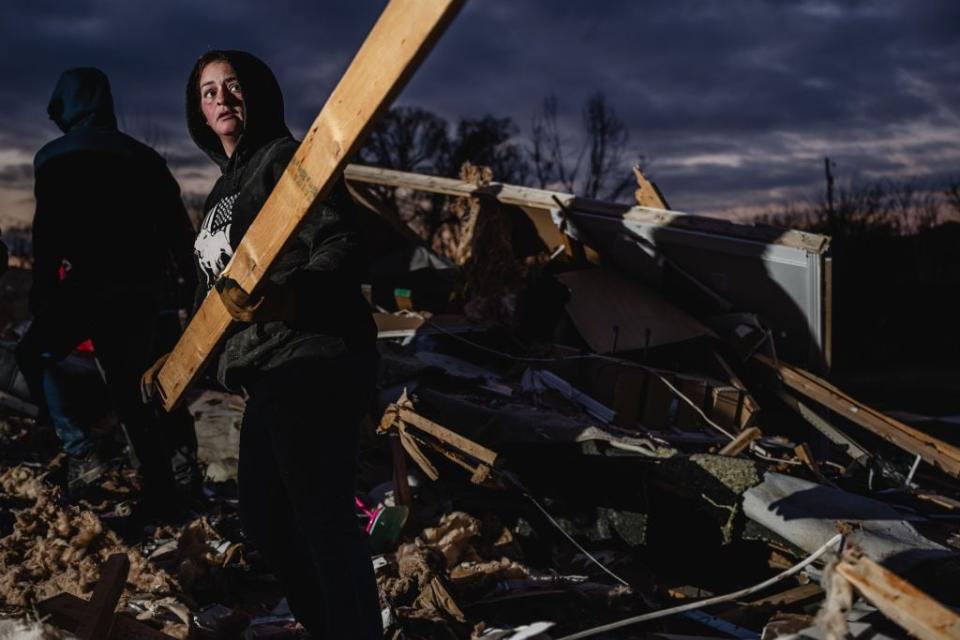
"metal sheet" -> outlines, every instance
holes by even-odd
[[[803,248],[668,225],[658,225],[632,219],[629,214],[621,217],[573,210],[568,212],[586,243],[625,272],[660,287],[668,297],[677,285],[676,278],[669,279],[665,276],[672,269],[683,272],[730,304],[728,308],[716,301],[704,303],[694,312],[702,316],[728,311],[753,312],[773,331],[778,356],[816,371],[824,369],[827,343],[825,330],[824,273],[825,251],[816,252]],[[674,302],[683,302],[675,294]]]

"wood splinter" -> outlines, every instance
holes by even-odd
[[[923,640],[943,640],[960,638],[960,616],[905,580],[869,558],[856,549],[848,549],[834,569],[836,574],[848,582],[867,600],[879,609],[884,615],[914,636]]]

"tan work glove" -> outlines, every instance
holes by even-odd
[[[146,404],[151,402],[157,396],[157,378],[160,371],[168,358],[170,354],[168,353],[163,355],[149,368],[144,373],[141,377],[140,384],[141,400]]]
[[[288,321],[294,319],[295,309],[295,302],[293,292],[289,287],[278,285],[267,279],[261,287],[261,291],[254,295],[247,294],[235,280],[228,278],[219,279],[215,286],[221,300],[233,319],[242,322],[249,322]]]

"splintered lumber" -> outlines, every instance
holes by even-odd
[[[765,606],[784,607],[789,606],[817,597],[821,597],[824,592],[820,585],[813,583],[808,583],[794,587],[782,592],[771,595],[746,603],[747,606]]]
[[[344,169],[344,177],[349,181],[403,188],[458,197],[491,197],[504,204],[545,211],[560,209],[599,215],[620,217],[641,223],[674,227],[798,248],[818,254],[824,253],[830,244],[826,236],[794,230],[784,230],[735,223],[730,221],[687,214],[648,207],[626,205],[578,197],[572,194],[494,182],[479,186],[473,182],[361,165],[351,164]]]
[[[639,165],[633,167],[633,171],[637,182],[637,188],[634,193],[635,199],[639,206],[668,210],[670,208],[658,187],[646,177]]]
[[[903,450],[920,458],[950,475],[960,478],[960,449],[928,434],[888,416],[853,398],[834,386],[809,372],[783,362],[777,362],[766,356],[759,354],[754,356],[755,360],[776,371],[786,386],[819,404],[832,410],[847,419],[890,442]]]
[[[392,0],[387,6],[316,119],[268,199],[249,228],[222,275],[234,279],[246,292],[255,292],[288,240],[315,203],[322,200],[335,183],[348,159],[359,146],[376,117],[402,88],[462,5],[464,0]],[[176,407],[185,391],[199,375],[223,339],[232,319],[215,291],[210,291],[158,375],[158,393],[166,410]]]
[[[960,638],[960,616],[908,582],[854,549],[849,549],[835,568],[836,574],[848,582],[887,617],[912,635],[923,640],[943,640]]]
[[[397,430],[402,446],[430,479],[435,480],[439,477],[438,471],[420,449],[420,445],[427,446],[472,473],[471,481],[477,484],[482,484],[489,478],[491,469],[497,462],[497,453],[442,426],[416,413],[411,402],[404,391],[396,403],[389,405],[385,411],[378,428],[379,433],[386,433],[393,429]],[[430,436],[429,440],[411,434],[408,426]],[[471,464],[467,457],[476,460],[479,464]]]
[[[760,429],[756,427],[749,427],[738,434],[735,439],[726,444],[719,452],[719,455],[728,456],[732,457],[737,456],[745,450],[755,440],[763,436]]]

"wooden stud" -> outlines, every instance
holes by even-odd
[[[846,551],[836,567],[836,574],[848,582],[887,617],[912,635],[923,640],[943,640],[960,638],[960,616],[894,573],[853,549]]]
[[[358,165],[349,165],[344,172],[347,180],[392,186],[399,186],[419,191],[457,196],[489,195],[506,204],[548,211],[559,207],[586,213],[622,217],[640,223],[674,227],[747,239],[803,249],[820,255],[827,250],[830,242],[827,236],[805,232],[739,224],[730,221],[644,207],[626,205],[577,197],[571,194],[493,182],[483,186],[461,180]]]
[[[741,453],[755,440],[761,437],[762,433],[760,429],[756,427],[749,427],[738,434],[735,439],[729,442],[719,451],[719,455],[734,457]]]
[[[403,454],[403,447],[399,435],[393,434],[389,434],[389,440],[393,464],[393,476],[395,492],[395,498],[398,505],[410,508],[412,505],[412,494],[408,479],[408,474],[406,460]]]

